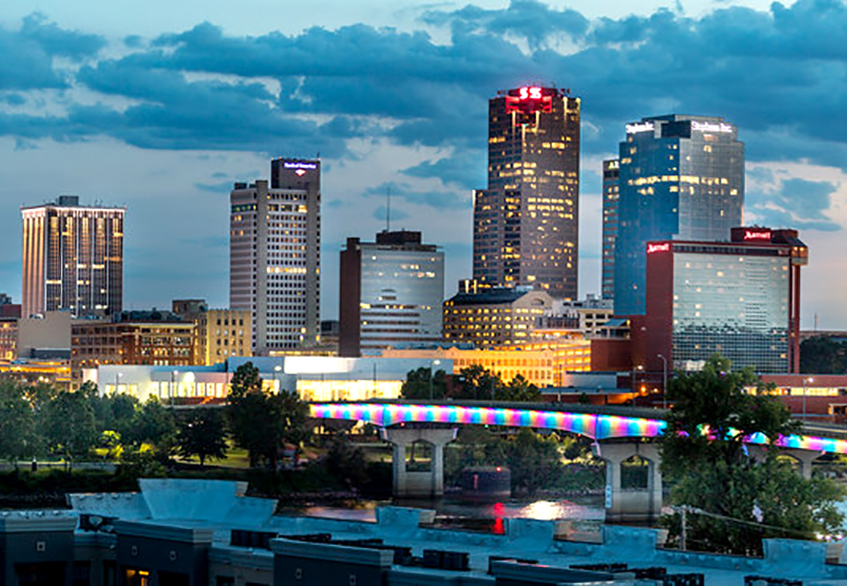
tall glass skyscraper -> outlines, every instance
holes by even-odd
[[[603,160],[603,200],[602,217],[603,221],[602,242],[602,299],[612,300],[614,296],[614,264],[615,246],[618,230],[619,172],[619,159]]]
[[[577,298],[579,163],[580,137],[580,99],[569,95],[569,90],[545,87],[524,87],[500,92],[489,103],[489,144],[488,189],[476,191],[474,199],[474,278],[482,287],[504,287],[527,286],[545,290],[553,297],[571,299]]]
[[[722,118],[680,115],[643,118],[639,123],[626,124],[626,140],[620,143],[620,195],[618,205],[619,226],[615,246],[614,275],[614,308],[617,315],[639,315],[645,312],[645,289],[646,245],[649,240],[729,241],[731,227],[742,225],[744,193],[744,144],[737,139],[737,128]]]

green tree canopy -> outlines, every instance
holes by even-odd
[[[46,405],[44,412],[43,429],[49,448],[54,452],[63,455],[69,463],[76,457],[86,455],[99,439],[95,423],[94,410],[90,397],[84,393],[61,391]]]
[[[731,371],[729,361],[716,355],[707,362],[701,372],[681,373],[669,385],[668,396],[673,405],[668,415],[668,425],[662,440],[662,469],[672,484],[671,504],[692,507],[705,513],[688,515],[687,531],[689,545],[711,551],[747,554],[761,552],[761,537],[797,537],[835,529],[842,520],[832,505],[842,492],[830,481],[822,478],[804,479],[779,454],[779,448],[767,447],[758,458],[744,443],[744,437],[759,432],[774,442],[780,435],[796,432],[797,424],[790,419],[790,413],[778,399],[769,395],[747,393],[744,388],[758,388],[760,383],[751,370]],[[679,516],[664,519],[676,536],[680,531]]]
[[[227,410],[230,429],[237,445],[248,450],[251,466],[256,466],[263,460],[276,469],[283,444],[288,443],[298,446],[308,435],[308,407],[294,392],[282,391],[277,394],[265,392],[258,370],[252,363],[248,362],[240,366],[233,375]]]
[[[10,379],[0,380],[0,457],[8,459],[14,462],[16,466],[19,459],[32,456],[38,453],[41,443],[41,437],[36,431],[36,421],[34,409],[27,397],[24,387],[20,384]]]
[[[825,336],[817,336],[802,341],[800,348],[800,369],[802,373],[819,374],[844,374],[847,370],[847,343],[839,342]]]
[[[443,399],[447,394],[446,374],[444,370],[437,370],[432,373],[432,380],[430,379],[432,370],[430,368],[422,367],[407,373],[407,378],[404,382],[401,388],[401,396],[406,399],[415,400],[426,400],[430,399],[430,388],[432,388],[432,398],[436,400]]]
[[[226,433],[223,415],[220,410],[213,408],[194,408],[185,416],[180,418],[175,442],[178,454],[183,457],[189,458],[195,456],[199,459],[201,468],[205,465],[206,459],[222,459],[226,457],[227,450]]]

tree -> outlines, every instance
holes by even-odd
[[[543,438],[530,429],[522,429],[506,447],[507,463],[511,471],[512,487],[525,490],[530,496],[540,488],[554,485],[558,482],[564,469],[555,437]]]
[[[69,465],[75,457],[86,455],[95,444],[98,438],[95,422],[94,411],[90,398],[87,394],[61,391],[46,405],[44,412],[44,430],[48,446],[51,450],[64,456]]]
[[[219,410],[206,408],[196,408],[179,422],[175,444],[180,456],[188,458],[196,456],[199,460],[201,468],[204,467],[206,459],[222,459],[226,457],[227,448],[226,433],[223,416]]]
[[[833,507],[834,500],[840,498],[841,490],[830,481],[822,478],[804,479],[779,455],[779,448],[767,446],[760,459],[755,458],[744,442],[745,436],[761,432],[771,443],[781,435],[797,432],[798,427],[783,404],[771,395],[746,393],[745,388],[762,386],[750,369],[732,373],[727,359],[716,356],[708,361],[701,372],[679,374],[669,386],[668,397],[673,405],[669,413],[667,429],[662,438],[662,469],[672,483],[671,500],[674,505],[692,507],[706,514],[688,514],[686,528],[689,542],[709,551],[745,554],[760,552],[762,537],[794,537],[835,530],[842,520]],[[664,520],[675,537],[680,532],[680,518],[675,515]]]
[[[502,391],[499,397],[506,401],[519,402],[538,402],[541,398],[541,393],[538,388],[523,377],[523,375],[518,374],[512,380]]]
[[[249,362],[240,366],[234,374],[228,399],[227,413],[230,429],[237,445],[248,450],[251,466],[257,466],[262,459],[273,468],[277,467],[280,451],[285,443],[293,443],[298,451],[301,442],[308,436],[307,420],[309,412],[308,407],[294,392],[282,391],[276,395],[265,391],[258,370]]]
[[[32,406],[28,400],[21,385],[11,380],[7,379],[0,382],[0,457],[6,458],[14,462],[16,468],[19,459],[37,454],[42,439],[36,432],[35,418]]]
[[[173,447],[176,435],[176,424],[174,416],[171,410],[160,403],[157,397],[151,396],[148,400],[136,413],[131,426],[129,427],[123,440],[139,448],[145,443],[153,445],[160,456],[169,457]]]
[[[843,374],[847,369],[847,344],[839,342],[825,336],[816,336],[802,341],[800,348],[800,369],[801,373],[822,374]]]
[[[407,373],[407,378],[401,386],[401,396],[406,399],[415,400],[427,400],[431,397],[434,399],[443,399],[447,394],[446,374],[444,370],[438,370],[431,374],[431,368],[422,367]]]
[[[326,469],[340,484],[349,488],[360,488],[366,484],[368,480],[367,464],[363,453],[360,448],[352,446],[347,436],[339,434],[334,439],[324,460],[324,465]]]
[[[460,370],[458,377],[457,377],[461,385],[451,394],[451,398],[462,400],[490,400],[502,395],[504,385],[499,375],[479,365],[474,364]]]

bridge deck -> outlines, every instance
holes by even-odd
[[[429,402],[381,401],[377,402],[333,403],[315,403],[310,405],[311,416],[317,419],[355,420],[385,427],[405,423],[432,423],[462,425],[488,425],[558,430],[582,435],[597,440],[620,438],[655,438],[661,435],[666,426],[664,411],[642,408],[562,404],[493,403],[487,402],[451,402],[447,403]],[[806,427],[822,435],[793,435],[780,437],[774,444],[780,447],[829,453],[847,454],[847,436],[842,429],[817,424]],[[770,441],[762,434],[753,434],[744,441],[756,445],[767,445]]]

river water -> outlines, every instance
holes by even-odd
[[[479,531],[496,534],[505,532],[505,519],[522,518],[550,521],[557,521],[557,534],[561,538],[577,541],[599,542],[602,523],[604,518],[603,497],[599,495],[563,498],[513,499],[489,502],[482,502],[450,497],[433,500],[354,501],[341,506],[309,506],[282,512],[293,514],[349,520],[375,522],[375,510],[377,506],[394,505],[436,510],[434,527]]]

